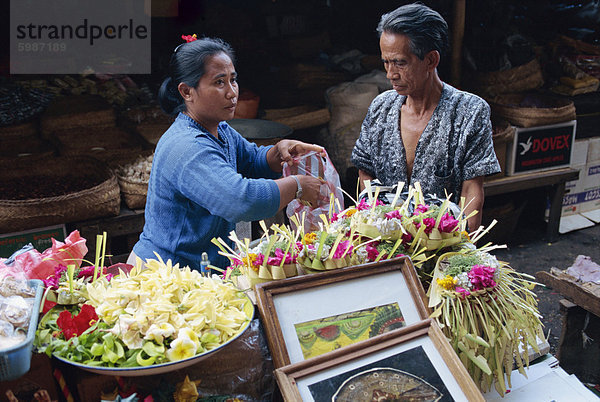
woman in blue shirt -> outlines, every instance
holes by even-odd
[[[164,81],[159,91],[159,102],[164,111],[177,116],[175,121],[158,142],[154,156],[145,209],[145,226],[128,262],[134,262],[136,255],[144,260],[155,257],[154,252],[181,265],[200,270],[200,254],[206,251],[212,264],[221,267],[228,266],[228,260],[217,253],[218,249],[210,241],[215,237],[226,239],[238,221],[252,221],[271,217],[296,197],[316,205],[322,180],[301,174],[280,179],[283,163],[293,163],[293,158],[311,151],[323,152],[321,147],[294,140],[283,140],[272,146],[259,146],[246,140],[225,121],[234,117],[239,92],[232,48],[220,39],[203,38],[183,44],[176,48],[170,62],[170,77]]]

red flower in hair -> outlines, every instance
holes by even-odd
[[[181,38],[187,42],[187,43],[195,41],[198,39],[196,34],[192,34],[194,35],[182,35]]]

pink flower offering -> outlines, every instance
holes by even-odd
[[[371,244],[369,244],[365,246],[365,248],[367,252],[367,256],[368,260],[373,261],[379,256],[379,252],[376,248],[376,247]]]
[[[342,258],[345,252],[346,254],[347,255],[351,255],[353,247],[350,243],[350,242],[351,241],[347,240],[339,243],[338,246],[333,255],[333,258],[336,259]],[[349,250],[346,252],[347,248]]]
[[[58,289],[60,280],[62,273],[66,271],[67,267],[61,264],[58,265],[54,267],[54,275],[50,276],[46,279],[43,280],[45,287],[54,288]]]
[[[362,199],[359,203],[356,208],[359,212],[360,211],[372,208],[371,207],[371,205],[366,202],[365,199]],[[383,203],[383,202],[377,199],[375,202],[375,206],[385,205]]]
[[[457,228],[458,224],[458,220],[456,219],[448,213],[445,213],[442,217],[439,224],[438,229],[439,227],[440,232],[447,233],[449,233],[453,231]]]
[[[401,219],[402,217],[399,210],[394,210],[385,214],[385,218],[390,219]]]
[[[458,285],[455,289],[456,292],[464,299],[465,297],[470,295],[471,293],[467,290],[459,286]]]
[[[435,226],[435,219],[433,218],[424,218],[422,222],[426,227],[424,231],[426,234],[430,234]],[[421,225],[421,222],[416,222],[414,223],[416,228],[419,229]]]
[[[429,206],[423,204],[419,204],[415,209],[413,216],[418,215],[422,213],[426,212],[429,210]]]
[[[493,288],[497,285],[493,278],[494,278],[495,268],[487,266],[481,265],[474,265],[471,269],[469,273],[467,274],[475,290],[479,290],[487,288]]]
[[[330,221],[332,223],[337,221],[338,219],[339,218],[337,213],[333,213]]]

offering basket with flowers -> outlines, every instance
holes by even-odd
[[[37,349],[82,369],[99,373],[126,376],[135,376],[167,372],[193,364],[219,349],[244,332],[253,316],[253,305],[247,297],[230,283],[226,283],[216,276],[209,278],[187,267],[181,268],[169,260],[165,263],[157,254],[157,259],[149,259],[143,265],[141,260],[129,271],[121,269],[115,274],[106,271],[98,260],[94,266],[80,269],[70,266],[65,270],[57,268],[55,276],[48,281],[49,289],[55,284],[58,304],[45,314],[38,327],[35,343]],[[81,272],[93,272],[88,276],[80,276]]]

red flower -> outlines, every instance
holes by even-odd
[[[433,218],[424,218],[422,223],[425,224],[426,227],[424,231],[426,234],[430,234],[435,226],[435,219]],[[415,226],[418,230],[420,228],[421,224],[420,222],[414,222]]]
[[[429,206],[423,204],[419,204],[415,209],[413,216],[418,215],[425,212],[429,210]]]
[[[486,288],[492,288],[496,286],[496,283],[493,278],[494,278],[495,268],[487,266],[481,265],[474,265],[469,273],[467,274],[475,290],[480,290]]]
[[[197,40],[197,35],[195,34],[191,35],[183,35],[180,37],[188,43]]]
[[[67,340],[75,336],[79,336],[94,324],[98,319],[98,317],[93,306],[87,304],[83,304],[80,313],[74,316],[69,311],[65,310],[60,313],[57,320],[57,324]]]
[[[467,290],[459,286],[458,285],[455,289],[455,290],[463,299],[471,294],[470,291]]]
[[[379,252],[376,247],[370,244],[366,244],[365,248],[367,252],[367,256],[368,260],[373,261],[375,261],[379,255]]]
[[[452,216],[448,213],[445,213],[442,217],[439,224],[439,228],[440,232],[449,233],[455,230],[458,224],[458,220],[457,220]]]
[[[401,219],[402,217],[399,210],[394,210],[385,214],[385,218],[390,219],[396,218],[397,219]]]
[[[67,340],[77,335],[77,329],[75,323],[74,323],[72,314],[68,310],[62,311],[57,319],[57,324],[61,330],[63,334]]]

